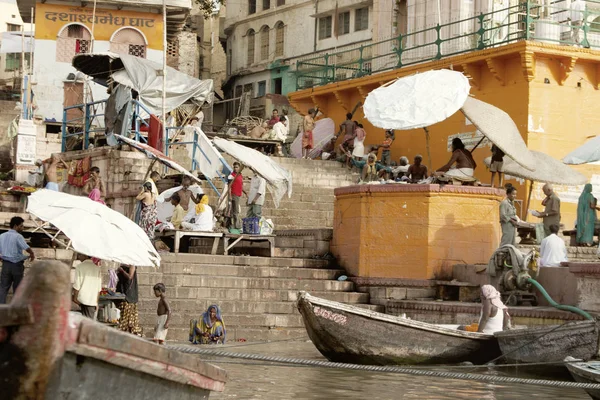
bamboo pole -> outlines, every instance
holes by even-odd
[[[166,146],[167,140],[166,113],[166,96],[167,62],[167,15],[166,0],[163,0],[163,62],[162,95],[162,116],[161,116],[163,131],[163,146]],[[159,149],[164,152],[167,149]]]
[[[426,146],[428,158],[428,165],[430,174],[433,172],[432,167],[432,162],[430,150],[430,138],[429,131],[427,127],[423,127],[423,129],[425,132],[426,142]]]

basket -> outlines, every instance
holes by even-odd
[[[248,218],[243,218],[243,233],[246,234],[260,234],[260,228],[259,223],[260,219],[257,217],[250,217]]]

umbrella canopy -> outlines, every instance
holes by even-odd
[[[506,174],[520,178],[534,181],[555,184],[575,186],[587,183],[589,178],[567,166],[558,160],[544,153],[535,151],[531,151],[535,167],[535,171],[531,171],[524,168],[518,164],[510,157],[505,157],[503,169]],[[489,167],[491,161],[491,157],[487,157],[483,162]]]
[[[87,75],[91,76],[96,82],[107,86],[107,81],[111,78],[115,81],[137,91],[141,102],[154,114],[162,115],[163,68],[161,64],[145,59],[125,54],[105,53],[97,53],[95,54],[80,54],[74,57],[72,63],[73,67]],[[168,112],[178,107],[190,99],[201,106],[204,102],[212,102],[213,84],[213,79],[202,80],[189,76],[170,67],[167,67],[166,111]]]
[[[289,197],[291,197],[292,191],[292,175],[269,157],[253,149],[225,139],[216,137],[212,140],[216,146],[238,160],[243,164],[251,168],[267,181],[267,186],[272,195],[275,206],[279,207],[280,201],[287,191]]]
[[[468,98],[461,109],[463,113],[475,126],[478,130],[518,164],[527,169],[533,171],[536,167],[536,161],[524,142],[516,125],[510,116],[505,112],[496,107],[489,104],[473,98]]]
[[[69,195],[69,194],[42,189],[35,192],[29,196],[27,211],[34,216],[54,226],[65,234],[71,240],[71,244],[74,250],[88,256],[135,266],[160,266],[160,257],[143,229],[130,219],[104,205],[85,197]]]
[[[468,79],[460,72],[445,70],[436,70],[417,74],[398,79],[389,85],[381,87],[370,92],[365,101],[363,109],[366,118],[375,126],[386,129],[393,129],[406,130],[426,127],[446,119],[458,111],[464,104],[469,94],[470,86]]]
[[[115,135],[116,138],[139,151],[143,152],[148,158],[155,159],[164,165],[181,173],[189,177],[194,181],[200,184],[203,182],[199,178],[190,173],[190,172],[160,151],[148,145],[141,143],[129,138],[125,137],[121,135]]]
[[[570,164],[575,165],[589,163],[593,162],[600,161],[600,135],[594,138],[589,140],[583,145],[579,147],[573,151],[563,158],[563,162],[566,164]]]

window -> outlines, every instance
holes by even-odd
[[[16,71],[20,70],[21,66],[21,53],[7,53],[5,56],[5,71]],[[29,65],[30,55],[31,53],[25,53],[25,65]]]
[[[332,36],[332,16],[327,16],[325,17],[319,18],[319,40],[329,38]]]
[[[263,10],[267,10],[270,9],[270,0],[263,0]]]
[[[248,7],[248,14],[252,14],[256,13],[256,0],[249,0]]]
[[[82,25],[74,24],[70,24],[63,28],[57,39],[56,62],[62,62],[71,63],[73,57],[78,54],[89,53],[91,46],[91,35],[87,28]]]
[[[21,31],[21,25],[15,24],[7,23],[7,31],[10,32]]]
[[[277,4],[277,6],[281,6],[285,5],[285,0],[277,0],[276,6]]]
[[[278,22],[276,25],[275,29],[276,33],[275,52],[275,57],[282,57],[284,54],[284,26],[283,22]]]
[[[257,97],[260,97],[265,96],[266,92],[266,81],[262,81],[258,82],[258,92]]]
[[[254,63],[255,55],[255,32],[252,30],[250,30],[247,35],[248,39],[247,54],[247,62],[248,66],[252,65]]]
[[[269,28],[268,26],[264,26],[261,30],[260,41],[261,39],[261,60],[268,60],[269,58]]]
[[[359,31],[368,29],[368,7],[364,7],[364,8],[357,9],[355,12],[355,31]]]
[[[116,32],[110,40],[110,51],[119,54],[127,54],[142,58],[146,58],[146,41],[142,33],[132,28],[125,28]]]
[[[243,87],[244,94],[245,93],[250,93],[251,97],[252,96],[253,88],[253,84],[251,83],[249,84],[245,84]]]
[[[348,34],[350,31],[350,12],[348,11],[349,12],[345,12],[338,14],[338,19],[337,34],[340,35]]]

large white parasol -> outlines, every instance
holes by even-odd
[[[45,222],[44,226],[39,224],[39,229],[45,232],[45,226],[51,224],[65,234],[70,241],[67,247],[71,246],[75,251],[95,258],[137,266],[160,266],[160,257],[144,231],[132,220],[102,204],[85,197],[75,196],[69,194],[42,189],[35,192],[29,196],[27,211],[34,216]]]
[[[566,164],[572,164],[574,165],[583,164],[600,161],[600,136],[591,139],[581,146],[574,150],[563,158],[563,162]]]

